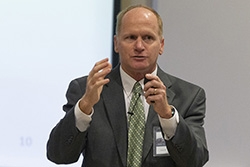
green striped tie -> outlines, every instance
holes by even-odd
[[[145,127],[145,116],[144,109],[141,98],[140,99],[140,94],[142,94],[142,88],[139,82],[136,82],[133,88],[133,93],[132,98],[130,102],[129,112],[134,114],[130,115],[129,116],[129,122],[128,141],[128,152],[127,161],[128,167],[140,167],[141,165],[142,153],[143,147],[143,143]]]

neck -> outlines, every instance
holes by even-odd
[[[121,66],[124,72],[125,72],[131,77],[137,81],[139,81],[143,79],[143,77],[144,79],[146,74],[150,74],[153,73],[156,68],[156,66],[152,69],[143,70],[139,71],[133,71],[131,70],[129,71],[125,69]]]

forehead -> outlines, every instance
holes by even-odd
[[[157,18],[154,13],[147,9],[142,7],[140,7],[132,9],[125,14],[122,19],[121,30],[121,31],[125,30],[134,29],[134,30],[136,29],[140,30],[145,29],[156,31],[158,32],[158,25]]]
[[[154,13],[147,9],[142,7],[136,7],[138,8],[134,8],[130,10],[126,13],[124,15],[122,19],[123,22],[131,20],[144,20],[157,21],[157,18]]]

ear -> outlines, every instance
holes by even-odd
[[[160,45],[159,54],[162,55],[164,50],[164,39],[163,36],[160,42]]]
[[[114,35],[114,50],[117,54],[119,52],[118,49],[118,41],[117,37],[118,39],[117,35]]]

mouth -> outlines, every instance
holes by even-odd
[[[136,55],[138,56],[133,56],[133,59],[139,60],[143,60],[146,59],[146,56],[140,56]]]

